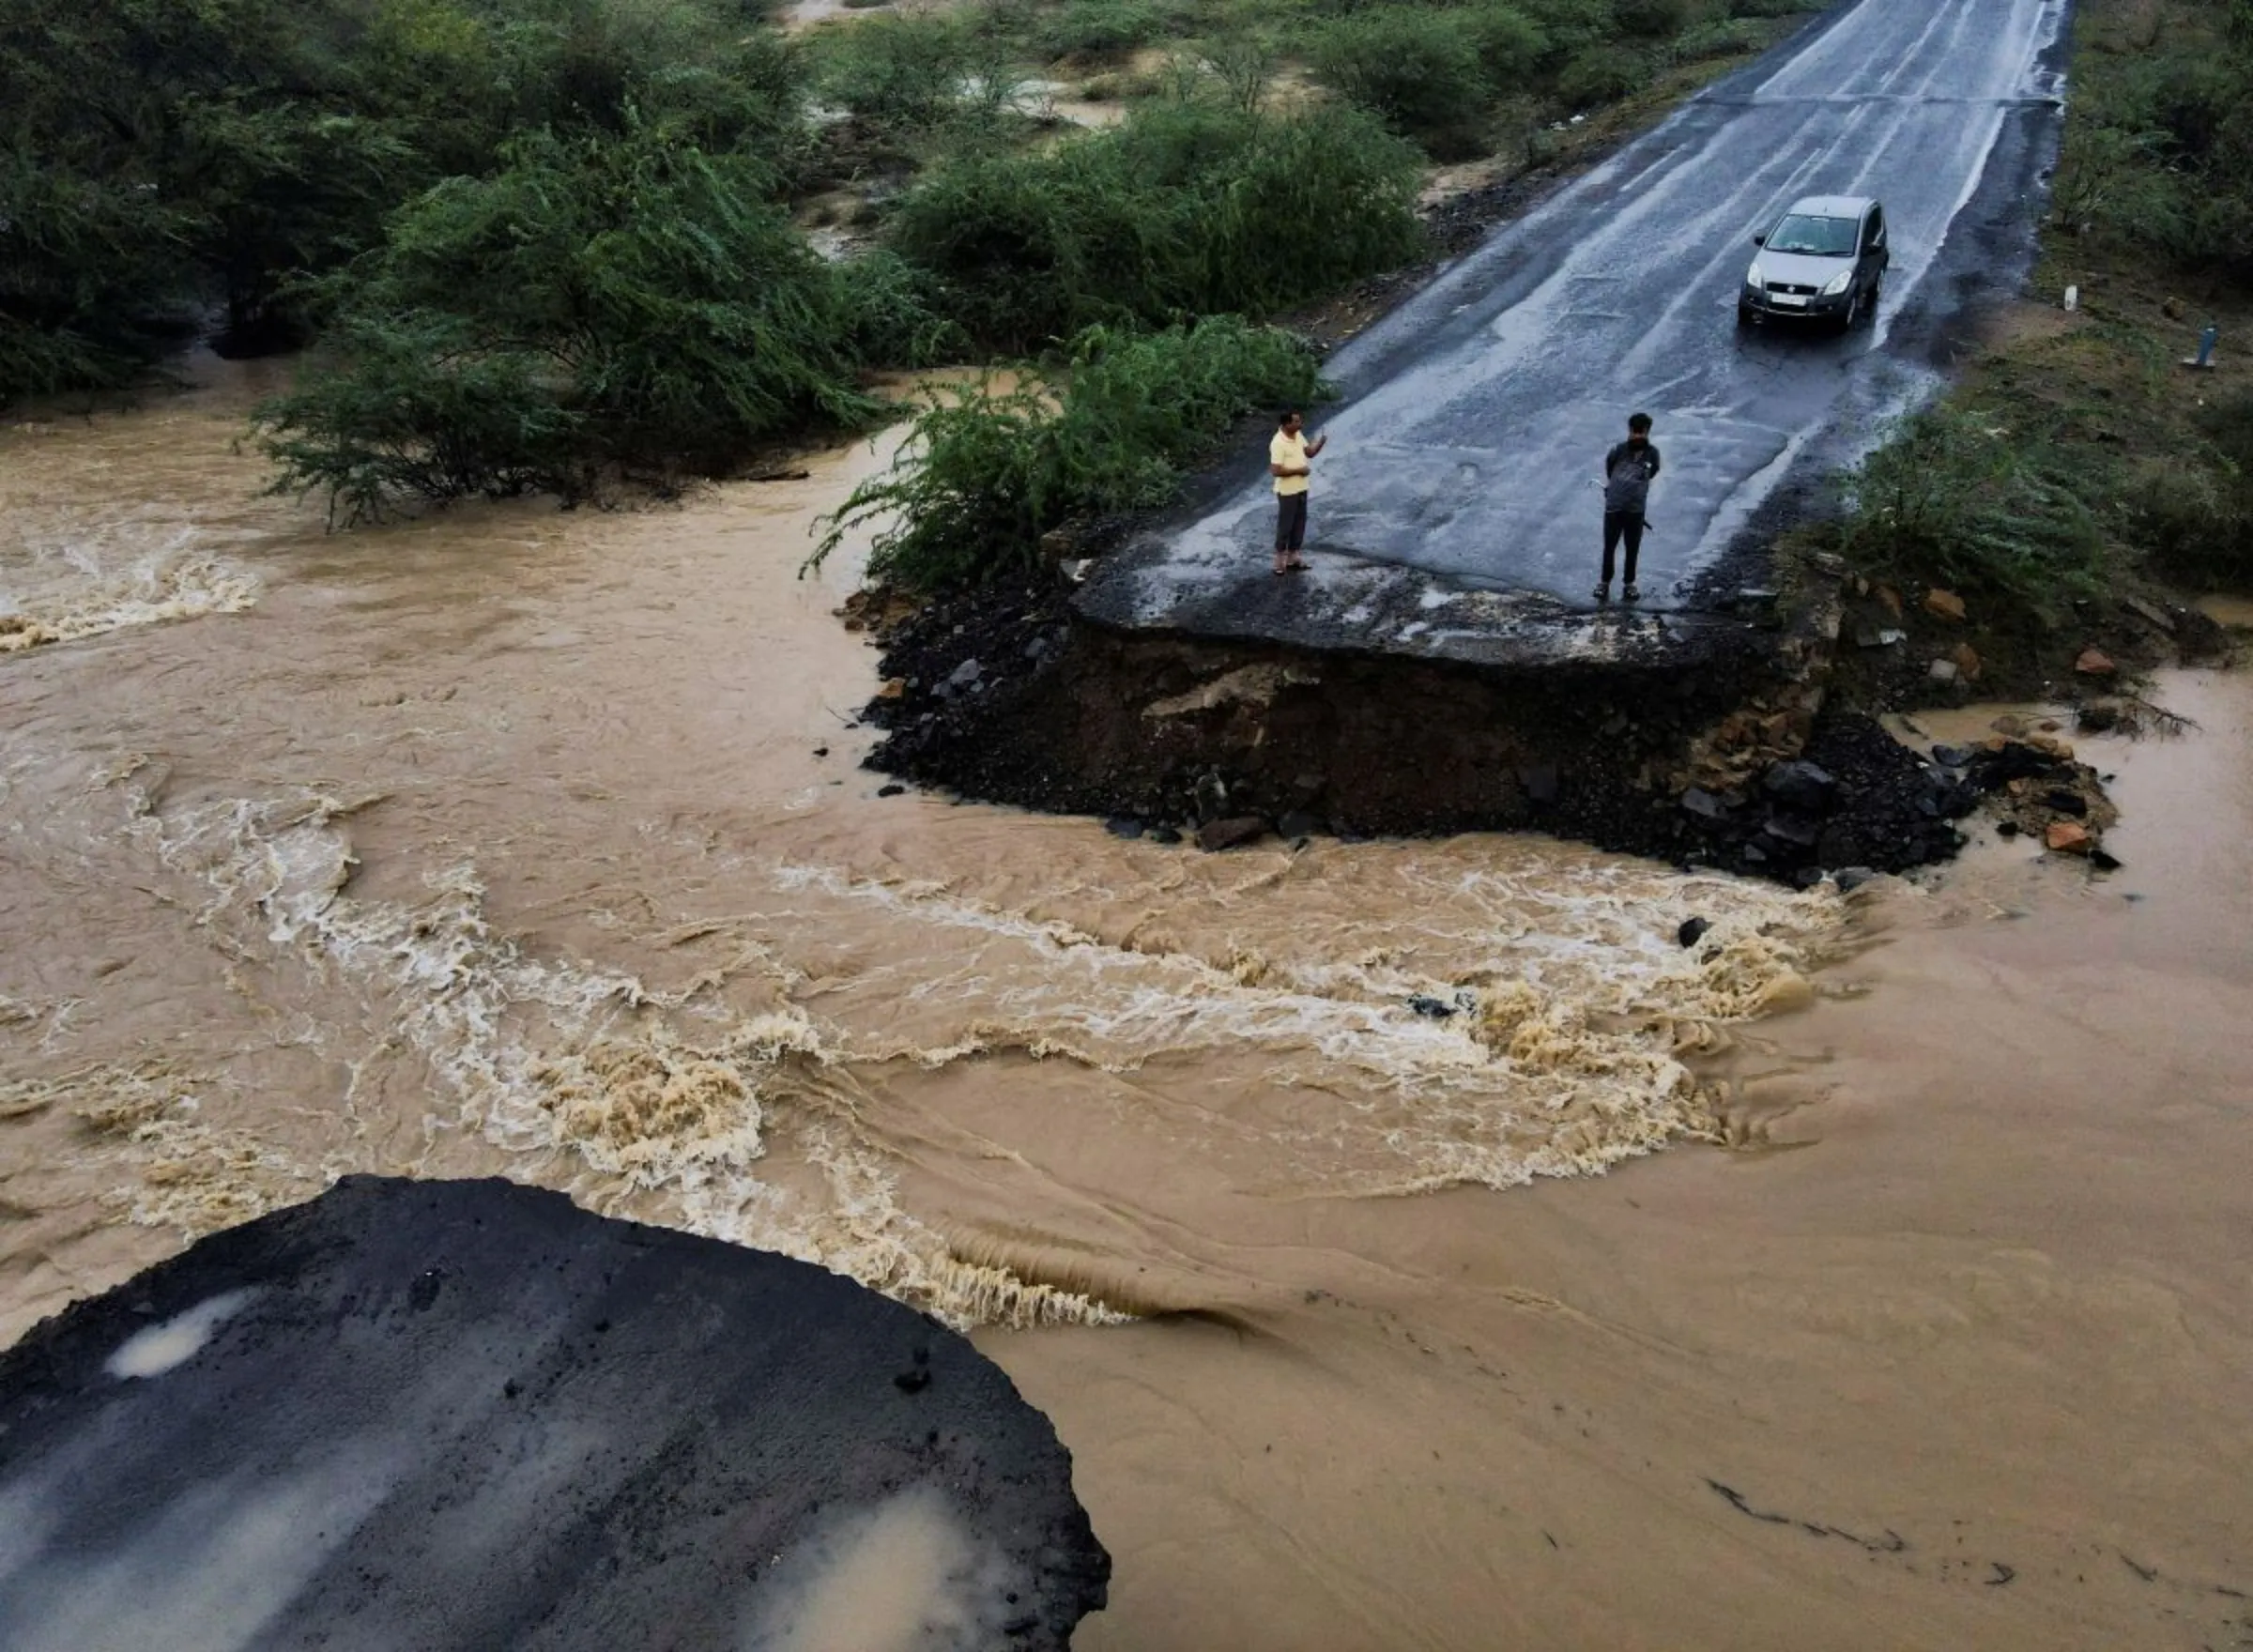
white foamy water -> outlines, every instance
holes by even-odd
[[[562,1186],[588,1204],[818,1261],[960,1325],[1103,1322],[1183,1299],[1177,1255],[1162,1280],[1084,1238],[1044,1155],[984,1134],[984,1098],[1065,1088],[1157,1141],[1192,1141],[1208,1173],[1265,1196],[1375,1195],[1592,1172],[1715,1125],[1688,1058],[1726,1039],[1718,1029],[1804,996],[1804,973],[1842,924],[1836,902],[1514,839],[1203,857],[1117,843],[1089,825],[873,798],[840,724],[870,685],[870,656],[828,616],[838,593],[793,578],[808,522],[884,455],[857,450],[809,483],[738,490],[682,512],[602,517],[465,510],[372,535],[323,536],[302,510],[251,499],[255,468],[211,455],[240,408],[210,394],[162,413],[103,421],[83,439],[16,441],[0,563],[46,612],[125,613],[96,596],[127,567],[211,568],[210,590],[250,601],[249,565],[267,580],[256,651],[194,627],[166,627],[94,674],[46,650],[15,663],[24,718],[0,735],[16,899],[29,941],[0,979],[0,1115],[54,1138],[54,1153],[13,1196],[60,1210],[79,1187],[116,1217],[187,1234],[242,1220],[354,1170],[507,1174]],[[1714,925],[1696,949],[1673,940],[1690,915]],[[970,1109],[916,1099],[942,1080]]]
[[[124,520],[96,524],[63,521],[29,524],[11,545],[0,541],[0,655],[94,636],[115,629],[244,610],[255,604],[260,585],[249,569],[212,548],[207,531],[136,515]]]

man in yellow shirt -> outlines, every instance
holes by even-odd
[[[1284,412],[1270,444],[1270,470],[1278,504],[1274,571],[1278,576],[1305,567],[1300,556],[1306,529],[1310,460],[1324,449],[1327,436],[1317,436],[1310,442],[1303,434],[1300,413],[1295,409]]]

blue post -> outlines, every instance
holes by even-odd
[[[2203,329],[2195,365],[2199,368],[2208,368],[2212,366],[2212,356],[2218,338],[2218,327],[2211,322]]]

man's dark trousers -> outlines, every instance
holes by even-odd
[[[1603,545],[1601,576],[1602,582],[1608,585],[1614,577],[1615,553],[1623,539],[1625,546],[1624,583],[1632,585],[1635,583],[1640,545],[1646,525],[1641,510],[1621,512],[1605,512],[1603,517]]]
[[[1308,492],[1301,492],[1277,496],[1278,511],[1276,535],[1276,549],[1279,553],[1295,554],[1302,548],[1308,518]]]

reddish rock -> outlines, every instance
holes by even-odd
[[[2061,819],[2050,823],[2045,833],[2045,847],[2053,851],[2087,856],[2094,846],[2088,829],[2077,820]]]
[[[1954,648],[1953,658],[1962,679],[1968,681],[1976,681],[1982,673],[1983,663],[1978,653],[1967,642]]]
[[[1962,622],[1967,617],[1966,605],[1960,596],[1941,588],[1931,588],[1923,598],[1923,607],[1929,615],[1953,622]]]
[[[1903,614],[1903,603],[1899,592],[1892,587],[1880,584],[1874,588],[1874,596],[1896,620]]]
[[[906,690],[906,682],[904,678],[895,677],[884,681],[876,692],[875,698],[889,700],[901,698]]]
[[[2116,674],[2118,668],[2114,661],[2099,650],[2092,647],[2084,650],[2076,660],[2074,669],[2078,674],[2100,677],[2108,677]]]

